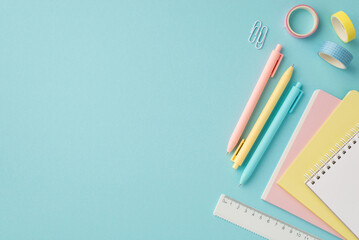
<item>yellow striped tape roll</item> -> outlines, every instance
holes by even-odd
[[[346,43],[351,41],[351,40],[355,39],[356,35],[355,29],[353,24],[352,22],[346,13],[342,11],[339,11],[331,16],[331,21],[334,29],[337,34],[342,41]]]

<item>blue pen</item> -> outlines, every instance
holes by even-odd
[[[253,154],[241,176],[240,180],[239,185],[240,186],[246,182],[247,182],[253,173],[255,169],[272,140],[287,114],[291,113],[294,109],[302,95],[303,91],[301,89],[302,85],[299,81],[295,86],[293,86],[279,110],[262,139],[258,146],[256,150]]]

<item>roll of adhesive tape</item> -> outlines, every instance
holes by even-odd
[[[307,5],[303,4],[295,6],[287,13],[287,14],[285,18],[285,27],[289,34],[294,37],[299,38],[305,38],[311,35],[315,32],[317,28],[319,23],[319,19],[317,14],[313,8]],[[311,30],[307,33],[303,34],[296,33],[292,28],[289,21],[290,19],[290,17],[294,11],[299,10],[297,9],[302,9],[308,11],[312,16],[314,20],[313,26]]]
[[[318,55],[323,59],[329,63],[334,66],[342,69],[346,69],[353,58],[352,54],[349,51],[335,43],[329,41],[325,41],[318,52]]]
[[[355,29],[353,24],[352,22],[346,13],[342,11],[339,11],[331,16],[331,21],[334,29],[336,33],[341,40],[346,43],[351,41],[351,40],[355,39],[356,35]]]

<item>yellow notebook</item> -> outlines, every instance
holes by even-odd
[[[359,122],[359,93],[356,91],[352,91],[347,94],[343,100],[334,111],[332,115],[329,117],[288,169],[278,181],[277,183],[319,217],[334,229],[346,239],[357,239],[353,233],[339,220],[336,216],[305,184],[306,178],[305,176],[312,167],[322,159],[325,154],[327,154],[330,149],[334,147],[337,142]]]

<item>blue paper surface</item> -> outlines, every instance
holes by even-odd
[[[318,13],[320,20],[317,32],[308,39],[295,39],[284,30],[284,17],[289,9],[301,1],[177,1],[81,0],[47,1],[3,0],[0,4],[0,177],[0,239],[108,239],[258,239],[262,238],[215,217],[212,213],[219,197],[223,193],[324,239],[335,240],[333,236],[259,199],[290,137],[314,90],[321,89],[341,98],[351,89],[359,90],[359,72],[358,68],[359,48],[358,39],[346,44],[337,37],[330,23],[330,16],[340,10],[346,11],[358,29],[359,21],[357,0],[337,1],[307,1]],[[229,138],[268,58],[278,42],[283,45],[284,58],[274,78],[269,81],[249,126],[253,124],[282,74],[290,65],[295,64],[295,71],[290,86],[299,81],[303,83],[304,96],[277,134],[249,183],[238,189],[239,171],[233,170],[229,155],[225,155]],[[320,45],[327,40],[335,42],[348,49],[355,56],[348,70],[335,69],[316,55]],[[257,50],[247,40],[253,24],[258,18],[270,28],[263,50]]]

